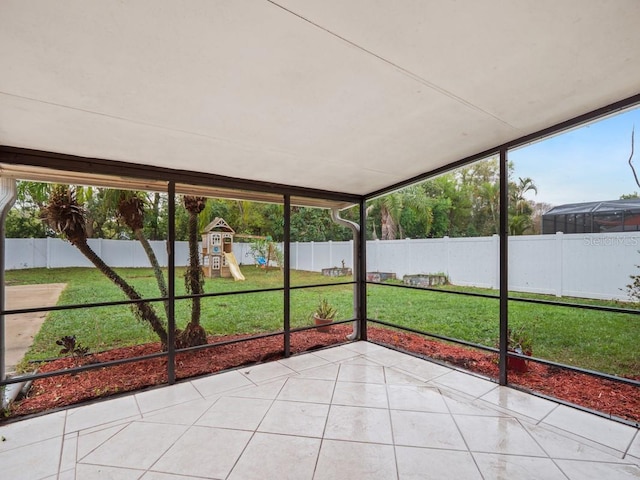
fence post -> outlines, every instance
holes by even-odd
[[[315,271],[315,255],[314,242],[312,241],[310,242],[311,250],[311,271]]]
[[[564,272],[563,263],[563,240],[564,236],[563,232],[556,232],[555,242],[556,248],[556,263],[557,267],[556,274],[556,297],[563,297],[563,270]]]
[[[353,239],[351,239],[350,241],[349,239],[349,244],[350,250],[349,248],[350,254],[351,267],[355,276],[355,265],[354,252]]]
[[[328,267],[330,268],[334,266],[333,257],[333,249],[332,240],[330,240],[328,241],[329,253],[329,263]]]
[[[410,269],[417,264],[411,261],[412,255],[412,247],[410,238],[405,238],[406,247],[404,258],[404,272],[400,277],[410,274],[415,273],[420,273],[418,272],[414,272],[410,270]]]
[[[446,274],[449,281],[449,282],[453,282],[451,278],[450,271],[450,237],[448,236],[444,236],[443,239],[444,241],[444,245],[446,253],[445,274]]]
[[[500,263],[498,258],[499,256],[499,248],[500,250],[499,238],[500,238],[498,234],[493,234],[492,237],[494,247],[493,251],[493,255],[496,255],[494,263],[496,267],[494,270],[494,275],[493,284],[492,288],[499,290],[500,286]]]
[[[50,257],[51,259],[51,237],[47,237],[46,239],[45,260],[46,268],[49,269],[51,268]]]

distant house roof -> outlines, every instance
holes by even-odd
[[[588,213],[605,213],[621,211],[636,210],[640,210],[640,198],[638,199],[632,199],[590,202],[566,204],[554,207],[545,213],[544,215],[554,215]]]
[[[640,231],[640,199],[627,199],[625,200],[618,200],[567,204],[554,207],[542,215],[542,234],[552,234],[557,232],[572,233],[596,233],[611,232]]]
[[[235,234],[235,232],[227,223],[222,217],[217,217],[204,228],[203,233],[208,233],[214,231],[221,231],[233,233]]]

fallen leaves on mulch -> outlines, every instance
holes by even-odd
[[[94,370],[36,380],[27,397],[13,404],[11,412],[12,417],[40,412],[114,394],[147,388],[167,382],[167,358],[162,357]],[[525,373],[509,372],[509,381],[513,384],[620,418],[640,423],[640,397],[638,388],[594,377],[529,362],[529,371]],[[275,360],[283,357],[283,337],[279,335],[211,348],[176,354],[176,375],[179,380],[255,363]],[[410,334],[377,327],[369,327],[368,336],[370,340],[431,358],[493,378],[498,378],[498,367],[495,355]],[[291,334],[291,353],[294,354],[344,342],[351,329],[350,325],[333,325],[331,334],[311,330]],[[161,351],[158,343],[148,344],[111,350],[89,356],[83,362],[102,362],[152,354]],[[64,358],[41,365],[39,372],[61,370],[75,366],[74,359]],[[209,343],[233,340],[244,336],[209,336]]]

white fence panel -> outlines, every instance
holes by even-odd
[[[456,285],[473,286],[487,288],[498,288],[499,252],[499,237],[458,238],[450,238],[448,244],[448,270],[444,272],[449,276],[450,281]]]
[[[561,253],[562,247],[562,234],[556,235],[527,236],[513,237],[509,238],[509,288],[516,291],[545,294],[559,295],[562,289],[562,257]]]
[[[509,238],[509,288],[518,291],[590,298],[628,300],[625,286],[630,282],[629,275],[640,274],[636,265],[640,264],[640,235],[637,231],[623,233],[526,236]],[[480,287],[499,288],[499,237],[453,238],[383,241],[367,241],[367,272],[394,272],[399,279],[408,274],[446,273],[453,284]],[[28,268],[91,267],[90,262],[72,245],[60,239],[49,238],[45,239],[5,239],[5,261],[7,270]],[[324,268],[341,267],[343,259],[346,267],[353,267],[353,242],[296,242],[291,244],[291,267],[298,270],[319,271]],[[110,265],[116,267],[149,267],[149,262],[138,241],[128,241],[89,239],[89,245]],[[250,243],[234,243],[234,252],[239,263],[249,265],[255,262],[249,253]],[[176,266],[188,265],[188,242],[176,242]],[[161,265],[167,266],[166,241],[155,241],[151,244]]]
[[[640,263],[640,257],[638,250],[640,243],[640,233],[635,233],[564,235],[562,246],[562,283],[559,295],[593,298],[628,300],[625,286],[630,283],[629,275],[640,274],[636,265]]]

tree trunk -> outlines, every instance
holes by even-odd
[[[385,208],[381,208],[381,234],[382,240],[395,240],[397,233],[395,221],[390,212]]]
[[[168,297],[168,291],[163,273],[156,256],[147,238],[145,237],[142,229],[137,229],[133,231],[136,239],[140,242],[152,266],[157,283],[162,297]],[[169,303],[168,300],[163,302],[167,320],[169,315]]]
[[[194,295],[198,295],[204,293],[202,285],[202,278],[203,274],[200,267],[198,244],[198,214],[191,211],[189,213],[188,239],[189,249],[189,266],[187,270],[185,279],[188,292]],[[206,344],[207,340],[206,331],[200,326],[201,306],[201,300],[199,297],[191,298],[191,319],[184,331],[180,332],[178,339],[178,347],[181,348]]]
[[[108,278],[123,291],[128,298],[132,300],[141,300],[140,296],[132,286],[131,286],[100,258],[91,248],[86,241],[73,243],[87,259],[88,259]],[[132,309],[136,310],[140,318],[148,322],[153,330],[158,336],[162,344],[163,349],[167,349],[168,341],[167,331],[151,305],[146,302],[138,303],[131,305]]]

